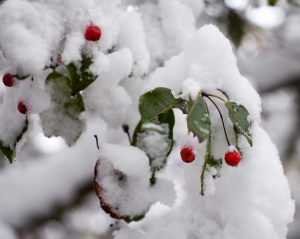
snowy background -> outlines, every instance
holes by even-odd
[[[85,131],[73,147],[68,147],[62,138],[47,138],[42,134],[38,115],[32,114],[31,120],[35,125],[19,153],[15,163],[11,164],[0,154],[0,239],[30,239],[111,238],[116,229],[123,228],[122,234],[115,234],[115,238],[133,238],[124,222],[112,219],[99,208],[99,201],[93,190],[94,167],[98,153],[93,135],[98,135],[100,143],[128,144],[127,137],[119,127],[125,119],[132,130],[138,113],[133,111],[139,94],[158,85],[167,86],[176,92],[180,91],[176,84],[167,80],[179,81],[183,60],[198,61],[204,64],[206,59],[190,58],[181,54],[190,38],[196,33],[198,28],[211,23],[217,26],[231,42],[241,75],[248,79],[262,98],[261,124],[277,147],[296,207],[294,222],[289,225],[288,239],[300,239],[300,127],[300,12],[299,1],[295,0],[290,4],[285,1],[279,1],[275,7],[268,7],[266,1],[234,0],[180,0],[176,1],[160,0],[124,0],[117,11],[113,10],[119,1],[87,1],[83,4],[76,0],[70,1],[49,0],[46,5],[44,1],[18,0],[7,0],[0,3],[0,44],[3,51],[0,55],[0,76],[14,68],[25,74],[35,73],[49,63],[49,54],[61,39],[62,32],[66,31],[66,46],[63,51],[62,59],[65,63],[80,59],[80,48],[93,53],[96,63],[92,68],[93,73],[100,74],[99,80],[93,83],[99,88],[87,88],[83,94],[85,101],[89,107],[84,116],[88,120]],[[163,226],[166,219],[170,221],[179,216],[172,214],[167,206],[157,203],[149,215],[147,223],[133,223],[128,226],[141,232],[151,232]],[[98,23],[103,31],[104,39],[97,45],[88,45],[83,47],[84,41],[80,34],[90,21]],[[183,179],[179,155],[179,146],[170,155],[170,160],[173,171],[166,171],[164,177],[174,178],[178,197],[185,197],[179,186]],[[25,85],[19,96],[26,96],[32,107],[32,113],[38,113],[47,108],[47,98],[42,95],[26,95],[29,86]],[[257,97],[252,94],[250,99],[245,99],[255,119],[260,118],[256,114]],[[168,230],[178,234],[183,233],[182,224],[173,224]],[[113,42],[119,50],[108,56],[98,52],[99,48],[103,52],[109,50]],[[242,227],[255,225],[258,215],[250,216]],[[5,101],[6,87],[0,83],[0,104]],[[262,231],[272,231],[271,226],[262,217],[260,223],[266,226]],[[205,222],[208,226],[203,234],[216,230],[214,224]],[[201,218],[190,218],[186,210],[184,216],[186,221],[201,221]],[[281,213],[269,217],[288,217],[293,212]],[[229,52],[228,74],[232,76],[231,56]],[[199,41],[206,47],[210,44],[198,34]],[[107,100],[97,104],[97,98],[104,95]],[[30,26],[31,31],[24,31],[22,23]],[[192,45],[185,51],[191,53],[197,47]],[[36,53],[36,49],[40,49],[38,57],[27,57]],[[173,133],[181,136],[180,126]],[[281,196],[279,191],[278,200],[274,205],[280,205]],[[249,233],[248,238],[254,238],[246,228],[240,230]],[[224,40],[220,41],[220,50],[228,49],[223,47]],[[111,78],[109,85],[100,80]],[[133,76],[121,81],[124,76],[129,74]],[[231,201],[223,200],[232,209]],[[227,56],[227,51],[215,55]],[[213,66],[215,59],[207,57]],[[184,208],[177,200],[175,206]],[[117,102],[110,99],[119,98],[123,99]],[[161,234],[162,239],[171,234]],[[163,75],[165,82],[158,82]],[[207,31],[212,37],[216,33]],[[110,107],[118,110],[109,112]],[[141,78],[145,80],[146,84],[141,83]],[[216,235],[210,238],[223,238]],[[154,70],[163,66],[163,70]],[[130,111],[132,115],[124,117]],[[242,220],[237,217],[230,220]],[[149,77],[148,72],[155,72]],[[195,189],[191,186],[187,191]],[[171,199],[164,204],[170,204]]]

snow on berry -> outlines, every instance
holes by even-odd
[[[225,162],[230,166],[237,167],[240,162],[241,158],[241,157],[240,153],[236,150],[234,146],[229,146],[228,150],[225,155]]]
[[[27,108],[25,102],[19,102],[18,105],[18,111],[23,114],[27,114],[28,109]]]
[[[14,84],[14,79],[12,75],[8,73],[4,75],[2,80],[3,80],[4,85],[8,87],[12,87]]]
[[[85,39],[89,41],[98,41],[100,38],[102,33],[101,32],[100,28],[97,26],[91,25],[89,26],[88,26],[85,32]]]

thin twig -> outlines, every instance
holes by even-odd
[[[228,144],[229,147],[230,145],[230,144],[227,134],[225,127],[225,126],[222,114],[219,108],[215,103],[209,96],[209,95],[203,92],[202,94],[203,96],[208,98],[214,105],[217,109],[219,113],[222,123],[226,139],[226,140]],[[217,98],[219,98],[218,96]]]
[[[99,151],[99,149],[98,139],[97,135],[94,135],[94,136],[96,140],[96,145]]]

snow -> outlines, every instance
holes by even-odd
[[[246,15],[250,22],[264,29],[270,30],[273,29],[277,28],[281,25],[282,25],[285,19],[285,13],[283,9],[278,6],[271,6],[263,5],[258,8],[251,8],[246,11]]]
[[[190,97],[194,100],[195,100],[197,96],[202,89],[200,84],[192,79],[193,78],[188,78],[182,82],[182,92],[180,96],[181,97],[187,100],[189,100],[189,96]]]
[[[149,179],[151,175],[148,156],[146,156],[144,152],[136,147],[107,144],[100,144],[99,157],[98,162],[96,165],[96,176],[95,181],[100,189],[98,196],[100,197],[101,203],[107,205],[111,208],[110,211],[122,217],[128,216],[132,218],[136,216],[143,215],[147,212],[151,205],[158,200],[169,205],[173,203],[175,196],[172,183],[164,179],[159,179],[156,184],[151,189]]]
[[[112,163],[113,167],[119,170],[127,175],[134,176],[141,176],[139,177],[145,176],[145,177],[149,176],[149,170],[148,159],[144,152],[135,147],[125,147],[120,145],[104,144],[99,146],[100,148],[99,154],[100,162],[102,158],[103,159],[108,159]],[[127,156],[125,161],[124,156]]]
[[[237,151],[238,153],[238,151],[235,146],[231,145],[228,147],[228,151],[226,152],[232,152]]]
[[[17,109],[18,101],[13,100],[16,96],[17,98],[18,90],[18,86],[14,87],[16,88],[7,89],[6,93],[3,100],[3,104],[0,107],[0,138],[3,145],[3,146],[7,147],[9,146],[12,150],[18,136],[22,131],[22,130],[25,126],[25,124],[26,116],[20,113]]]
[[[171,141],[169,138],[169,128],[168,124],[162,124],[158,126],[157,125],[148,123],[142,126],[142,129],[149,129],[144,132],[137,135],[137,147],[141,149],[152,159],[151,166],[152,167],[160,167],[164,162],[166,158],[168,152],[170,151],[171,147]]]
[[[22,100],[28,107],[28,114],[40,114],[46,135],[50,136],[53,128],[57,129],[56,134],[64,137],[69,145],[79,137],[75,146],[42,158],[23,171],[17,163],[0,173],[0,218],[11,225],[19,226],[31,216],[48,214],[55,202],[69,201],[75,191],[75,186],[92,179],[94,166],[97,160],[95,181],[99,188],[98,192],[102,205],[107,204],[114,213],[122,217],[146,215],[142,221],[127,225],[122,222],[114,234],[115,239],[156,238],[250,239],[255,238],[285,239],[287,234],[288,224],[292,222],[295,209],[294,201],[275,146],[260,125],[261,99],[248,80],[241,75],[229,40],[214,25],[206,25],[196,30],[196,19],[203,10],[203,2],[196,0],[164,0],[135,2],[134,11],[125,11],[118,0],[77,0],[67,1],[55,0],[43,1],[12,0],[1,3],[0,14],[0,40],[1,50],[5,56],[0,64],[1,76],[5,72],[14,72],[21,76],[31,75],[11,88],[7,88],[0,109],[0,139],[4,146],[14,147],[16,139],[24,127],[25,117],[17,111],[17,103]],[[156,173],[156,184],[150,185],[153,167],[162,165],[171,145],[168,125],[144,125],[146,131],[138,135],[138,147],[131,146],[121,128],[122,124],[128,124],[131,136],[140,118],[138,111],[138,99],[141,94],[158,86],[170,88],[175,95],[187,99],[190,95],[194,100],[201,91],[244,105],[250,114],[247,119],[251,122],[250,133],[254,143],[252,148],[242,134],[236,141],[232,123],[222,100],[211,97],[222,113],[231,146],[228,148],[219,114],[213,104],[205,97],[211,122],[211,157],[223,160],[225,152],[240,149],[242,160],[238,167],[231,167],[223,163],[220,167],[203,166],[207,147],[207,141],[201,142],[186,130],[186,117],[178,109],[174,110],[176,120],[174,128],[174,146],[164,168]],[[68,102],[71,98],[58,87],[49,91],[44,85],[46,77],[52,70],[43,70],[57,54],[61,54],[63,64],[78,63],[84,55],[92,56],[93,62],[88,71],[98,76],[95,81],[81,92],[86,110],[75,119],[53,110],[50,94],[58,101]],[[103,33],[98,42],[87,42],[84,38],[85,28],[91,24],[98,25]],[[192,147],[197,159],[188,165],[181,161],[179,152],[182,147]],[[100,138],[98,153],[93,138],[95,134]],[[204,195],[200,195],[201,187],[201,174],[204,175]],[[61,64],[56,71],[67,75],[66,69]],[[30,132],[36,122],[30,117]],[[24,136],[17,149],[26,141]],[[9,230],[3,229],[11,237]],[[93,112],[102,118],[94,117]]]
[[[93,135],[97,133],[101,144],[106,138],[106,134],[107,130],[104,124],[96,118],[90,120],[86,131],[78,141],[75,147],[68,148],[54,154],[43,155],[39,157],[32,163],[29,162],[21,164],[18,159],[14,164],[7,168],[1,170],[0,179],[1,196],[0,201],[1,205],[0,210],[0,218],[15,227],[24,225],[32,216],[40,216],[47,215],[57,203],[65,203],[72,199],[77,187],[93,179],[93,170],[97,157],[97,149]]]
[[[123,124],[128,113],[129,108],[132,103],[132,101],[126,90],[122,86],[118,86],[113,88],[106,88],[102,89],[96,88],[89,88],[92,90],[87,90],[85,94],[85,99],[90,108],[95,110],[107,123],[113,127],[119,127]]]
[[[124,48],[122,47],[127,47],[131,50],[133,57],[134,63],[132,71],[133,71],[133,74],[138,76],[146,74],[148,70],[150,62],[150,54],[147,48],[146,43],[146,35],[145,35],[143,23],[141,19],[141,15],[136,12],[125,13],[121,14],[119,19],[120,25],[120,30],[118,38],[118,42],[117,47]]]

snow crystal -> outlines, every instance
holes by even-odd
[[[202,89],[200,84],[192,79],[190,77],[182,82],[182,94],[179,96],[187,100],[189,100],[189,96],[190,97],[194,100]]]
[[[152,203],[155,203],[159,198],[164,203],[171,205],[174,201],[175,192],[174,192],[172,183],[163,179],[158,180],[156,184],[150,190],[150,184],[149,179],[151,174],[148,159],[144,152],[137,148],[132,146],[124,146],[108,144],[100,145],[99,156],[99,163],[96,170],[97,174],[96,181],[102,190],[100,192],[103,203],[107,204],[112,208],[114,213],[116,213],[120,216],[129,216],[131,217],[145,214]]]
[[[238,151],[235,146],[231,145],[228,147],[228,151],[226,152],[231,152]]]
[[[154,124],[150,124],[143,125],[143,129],[149,129],[142,133],[139,133],[137,137],[137,147],[141,149],[154,161],[150,162],[152,167],[161,166],[166,158],[166,156],[170,149],[171,143],[170,139],[169,138],[169,128],[168,124],[163,124],[158,126]]]
[[[91,109],[94,109],[107,123],[113,127],[120,127],[124,122],[130,106],[133,103],[130,97],[123,87],[118,86],[116,87],[100,89],[102,88],[90,88],[85,92],[84,97],[85,101]]]
[[[123,49],[117,51],[112,53],[112,54],[107,55],[108,61],[110,62],[109,69],[109,70],[100,74],[97,80],[99,83],[98,82],[100,88],[112,87],[117,86],[117,85],[122,79],[126,77],[130,74],[132,70],[133,58],[131,51],[127,48],[123,48]],[[95,88],[97,87],[92,87]]]
[[[50,61],[51,53],[58,45],[63,33],[63,28],[61,24],[60,17],[57,13],[51,9],[48,9],[46,5],[40,3],[17,0],[10,1],[6,1],[1,5],[0,14],[0,44],[9,66],[14,67],[20,75],[24,75],[31,74],[43,69]]]
[[[18,101],[14,100],[15,99],[17,94],[18,94],[18,88],[17,86],[12,88],[7,89],[6,93],[3,100],[3,104],[0,107],[0,139],[3,145],[3,146],[12,148],[13,150],[13,147],[16,142],[17,137],[19,136],[25,126],[25,124],[26,116],[20,113],[17,108],[18,106]]]
[[[165,87],[169,88],[177,94],[181,92],[182,92],[181,85],[182,81],[187,78],[186,69],[186,63],[184,58],[182,54],[181,55],[172,57],[170,60],[166,61],[164,67],[157,68],[146,80],[144,87],[143,92],[146,92],[152,90],[157,87]]]
[[[118,38],[118,47],[127,47],[131,50],[134,62],[133,69],[133,75],[142,75],[147,73],[149,67],[150,59],[150,55],[147,48],[144,29],[140,14],[135,12],[134,12],[120,14],[120,20],[119,18],[120,26],[120,30]]]
[[[112,164],[114,168],[119,170],[124,173],[131,176],[139,176],[147,178],[150,174],[149,169],[148,157],[146,156],[144,152],[135,147],[128,147],[117,145],[108,144],[100,145],[99,158],[108,159]]]
[[[69,34],[66,37],[65,47],[61,57],[62,57],[62,60],[66,65],[69,64],[74,61],[78,61],[81,60],[81,51],[85,42],[82,32],[73,32]]]
[[[220,89],[226,93],[231,100],[237,101],[241,104],[246,107],[250,114],[249,120],[260,120],[261,105],[261,101],[257,93],[246,78],[241,76],[237,67],[236,60],[231,47],[229,40],[227,40],[217,28],[212,25],[206,25],[198,30],[196,34],[189,43],[185,51],[185,57],[189,64],[188,72],[189,76],[200,83],[204,91],[214,92],[218,89]]]
[[[109,57],[101,52],[98,52],[95,56],[94,54],[93,62],[89,68],[90,72],[94,74],[95,75],[99,75],[104,72],[108,71],[110,66],[110,62]]]

